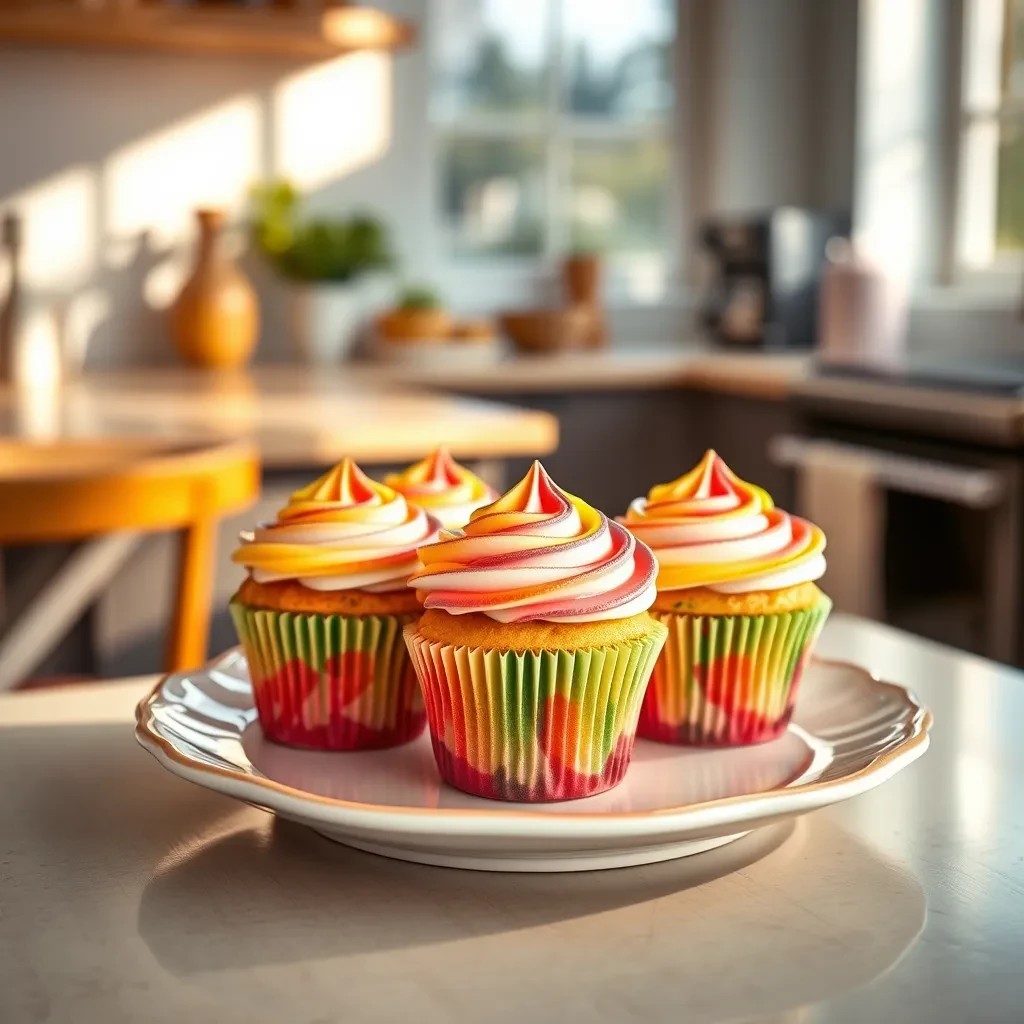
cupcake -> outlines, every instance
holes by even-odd
[[[434,540],[438,525],[428,514],[385,485],[372,481],[348,458],[311,485],[294,493],[275,521],[256,528],[233,554],[233,560],[249,569],[248,575],[229,607],[247,658],[259,720],[268,738],[289,745],[325,750],[353,750],[394,746],[418,736],[426,723],[422,700],[401,634],[404,626],[416,620],[422,610],[414,592],[407,587],[408,576],[420,566],[415,549]]]
[[[656,564],[650,551],[620,526],[579,499],[560,490],[536,461],[524,479],[496,502],[474,512],[464,530],[441,533],[439,542],[419,551],[424,567],[409,580],[423,597],[426,610],[419,622],[406,626],[405,635],[423,691],[435,756],[441,776],[456,788],[487,798],[529,802],[566,800],[595,794],[617,785],[628,767],[643,693],[668,630],[646,613],[655,597]]]
[[[473,511],[496,500],[497,493],[481,479],[454,460],[446,448],[435,449],[431,455],[407,468],[404,472],[389,475],[385,479],[386,484],[406,497],[408,501],[423,508],[448,529],[461,527],[467,523]]]
[[[659,562],[658,593],[651,613],[670,630],[664,653],[656,666],[640,713],[639,736],[671,743],[732,746],[763,742],[782,734],[790,720],[800,679],[832,604],[815,584],[825,571],[825,537],[819,527],[776,508],[767,492],[738,478],[713,450],[707,452],[697,467],[675,481],[653,487],[646,498],[636,498],[620,521],[639,539],[651,546]]]

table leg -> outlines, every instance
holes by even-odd
[[[166,671],[180,671],[201,665],[206,661],[210,621],[217,525],[216,521],[208,519],[195,522],[182,533],[176,597],[165,662]]]

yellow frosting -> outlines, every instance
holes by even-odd
[[[708,587],[727,593],[780,589],[817,580],[824,572],[825,535],[817,526],[776,508],[768,492],[739,478],[714,451],[708,451],[695,468],[673,481],[652,487],[646,498],[637,498],[619,521],[654,550],[659,563],[658,591]]]
[[[473,511],[495,500],[497,494],[482,479],[454,460],[446,448],[441,447],[425,458],[415,463],[402,472],[391,474],[385,478],[385,483],[414,503],[436,516],[446,528],[460,527],[466,523]]]
[[[408,504],[405,498],[391,488],[368,478],[351,459],[346,459],[310,485],[295,492],[274,523],[261,526],[232,555],[234,561],[249,568],[260,583],[294,578],[316,589],[391,589],[403,585],[409,574],[419,567],[416,546],[429,543],[436,535],[437,523],[420,508]]]

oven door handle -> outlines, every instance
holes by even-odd
[[[779,435],[770,440],[768,446],[769,457],[778,465],[798,468],[805,464],[812,448],[817,453],[853,456],[867,461],[872,465],[879,484],[891,490],[927,497],[973,509],[991,509],[1002,503],[1006,494],[1006,481],[997,470],[968,467],[878,450],[873,448],[831,441],[813,440],[792,435]]]

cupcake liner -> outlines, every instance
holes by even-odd
[[[451,645],[424,639],[413,624],[405,628],[405,636],[423,691],[435,757],[442,778],[465,792],[493,799],[524,802],[560,801],[584,797],[609,789],[621,781],[630,760],[643,693],[664,638],[660,635],[625,643],[575,651],[500,651]]]
[[[652,610],[651,615],[669,628],[669,635],[647,691],[639,719],[638,736],[662,742],[689,745],[735,746],[764,742],[782,734],[790,721],[800,679],[833,603],[823,595],[813,607],[787,613],[758,616],[705,616]]]
[[[418,736],[426,722],[420,690],[402,638],[402,628],[416,617],[408,615],[370,615],[360,616],[303,614],[251,608],[233,601],[230,610],[248,662],[258,716],[266,737],[284,744],[322,750],[357,750],[395,746]]]

